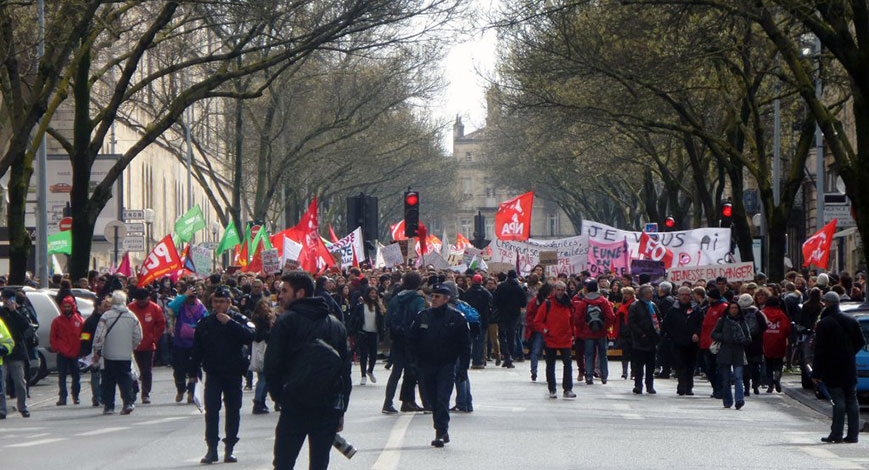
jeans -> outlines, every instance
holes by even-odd
[[[73,399],[78,399],[80,391],[80,374],[77,358],[67,358],[57,354],[58,383],[59,389],[59,396],[61,400],[66,400],[67,396],[67,391],[66,378],[68,374],[71,378],[71,391]]]
[[[101,376],[102,372],[96,366],[92,366],[90,373],[90,384],[92,392],[92,402],[95,404],[102,404],[103,402],[101,390]]]
[[[449,410],[450,398],[454,384],[455,378],[455,364],[447,364],[443,365],[419,365],[419,375],[420,385],[424,390],[423,396],[426,398],[433,411],[433,421],[437,436],[441,436],[448,433],[450,417],[449,416]]]
[[[120,394],[124,407],[131,405],[134,400],[132,388],[131,361],[127,360],[126,361],[104,360],[104,365],[103,374],[101,382],[101,394],[103,401],[105,410],[113,410],[115,405],[115,389],[117,385],[120,389]]]
[[[27,396],[27,381],[25,373],[25,365],[26,361],[22,359],[9,360],[8,357],[4,367],[7,376],[11,377],[17,403],[17,407],[19,412],[27,410],[26,400]],[[3,413],[6,413],[5,404],[2,408]]]
[[[600,371],[600,377],[602,381],[606,381],[608,377],[608,361],[606,357],[608,341],[606,337],[595,339],[584,339],[584,346],[585,370],[585,377],[587,381],[592,381],[595,368],[595,353],[597,353]]]
[[[336,435],[341,416],[339,412],[312,413],[290,408],[282,408],[275,433],[275,441],[273,466],[275,470],[292,470],[302,446],[307,436],[309,447],[309,470],[324,470],[328,468],[331,449]]]
[[[499,340],[501,344],[501,352],[507,364],[511,364],[513,360],[519,358],[518,353],[516,350],[516,335],[518,323],[518,319],[513,319],[502,321],[499,326]]]
[[[644,379],[647,391],[654,389],[655,350],[641,350],[633,349],[631,352],[631,368],[633,372],[635,389],[642,390]]]
[[[265,408],[266,406],[267,394],[267,390],[268,390],[264,372],[256,372],[257,381],[256,381],[254,397],[254,402]]]
[[[152,385],[152,370],[154,359],[154,351],[134,351],[134,357],[139,370],[141,385],[141,393],[143,398],[149,398]]]
[[[537,375],[539,359],[542,354],[544,346],[544,335],[540,332],[532,332],[530,339],[530,364],[532,377],[536,378]]]
[[[560,351],[563,368],[562,383],[562,387],[564,391],[571,391],[573,387],[573,383],[571,365],[571,348],[545,348],[546,374],[547,383],[549,391],[555,393],[557,386],[555,375],[555,370],[556,356]]]
[[[356,344],[362,376],[364,377],[366,373],[373,373],[377,357],[378,337],[377,332],[372,332],[362,331],[356,338]]]
[[[513,360],[524,360],[524,346],[523,342],[526,320],[526,313],[522,312],[519,320],[516,325],[515,332],[515,340],[514,353]]]
[[[471,394],[471,390],[470,379],[460,382],[456,381],[455,385],[456,389],[456,407],[463,411],[469,412],[473,411],[473,398]]]
[[[717,363],[717,355],[712,353],[707,349],[702,351],[706,365],[706,373],[713,390],[713,398],[722,398],[722,384]]]
[[[576,379],[581,381],[585,374],[584,344],[584,340],[576,337],[573,347],[575,354],[578,373]]]
[[[487,327],[487,342],[491,342],[492,353],[496,358],[500,359],[501,355],[499,324],[497,323],[490,323]]]
[[[398,387],[398,383],[404,373],[399,399],[403,402],[408,403],[415,403],[415,388],[417,380],[416,371],[413,366],[409,361],[408,354],[403,342],[397,340],[393,342],[391,353],[393,363],[387,383],[385,394],[384,407],[392,406],[395,394]]]
[[[838,387],[828,387],[828,391],[832,399],[833,403],[832,423],[830,437],[839,439],[843,437],[845,420],[846,414],[848,423],[848,432],[846,437],[850,440],[856,441],[860,430],[859,425],[859,410],[856,393],[856,386],[851,386],[846,388]]]
[[[484,366],[486,362],[485,357],[485,350],[486,330],[482,329],[477,335],[472,337],[472,366]]]
[[[719,374],[722,392],[723,403],[725,407],[733,406],[734,400],[733,390],[730,385],[732,377],[735,388],[735,400],[737,404],[745,401],[744,400],[743,377],[744,365],[739,365],[719,364]]]
[[[238,441],[238,433],[240,421],[240,410],[242,403],[242,376],[228,376],[213,374],[207,374],[204,393],[205,403],[205,419],[206,423],[205,438],[208,448],[216,447],[219,442],[219,424],[221,405],[221,397],[226,409],[226,418],[224,443],[228,446],[234,446]]]

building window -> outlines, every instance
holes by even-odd
[[[559,230],[558,229],[558,214],[549,214],[548,220],[549,222],[549,235],[554,236],[558,235]]]
[[[494,234],[494,222],[489,220],[491,218],[487,218],[487,219],[485,230],[485,238],[491,240],[495,239]]]
[[[473,194],[473,183],[471,177],[462,177],[461,180],[462,194],[468,197]]]
[[[472,154],[471,152],[466,152],[465,156],[466,162],[471,162],[473,161]]]
[[[486,196],[487,198],[491,198],[495,197],[495,188],[493,187],[486,187],[485,192],[486,190]]]
[[[468,236],[472,236],[473,228],[472,219],[462,218],[460,221],[460,231],[463,235]]]

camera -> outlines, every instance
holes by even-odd
[[[348,459],[351,459],[355,455],[357,451],[355,447],[344,439],[340,434],[336,434],[335,439],[332,446]]]

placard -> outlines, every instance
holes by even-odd
[[[518,255],[519,269],[523,275],[530,273],[534,266],[540,263],[540,253],[544,251],[553,251],[558,252],[557,265],[545,267],[547,275],[554,276],[562,273],[569,274],[578,274],[585,269],[588,250],[588,238],[584,236],[575,236],[561,239],[549,240],[530,239],[523,242],[513,241],[493,240],[489,247],[492,251],[491,262],[511,264],[515,270]]]
[[[641,260],[635,259],[631,261],[631,275],[635,281],[639,282],[639,276],[643,274],[649,275],[650,281],[653,284],[657,284],[666,279],[666,268],[664,263],[660,261],[648,260]]]
[[[380,249],[380,253],[383,258],[385,266],[390,267],[398,266],[404,264],[404,257],[399,243],[394,243],[389,245],[385,246]]]
[[[273,274],[281,270],[281,258],[276,248],[268,250],[261,251],[262,261],[262,268],[264,273],[269,274]]]
[[[714,280],[720,276],[726,277],[728,281],[753,281],[755,277],[754,265],[752,261],[751,262],[737,263],[715,265],[710,265],[694,267],[674,268],[670,269],[667,274],[669,281],[674,283],[691,282],[693,283],[701,279],[707,281]]]
[[[543,266],[553,266],[558,264],[558,251],[541,251],[539,255],[539,264]]]

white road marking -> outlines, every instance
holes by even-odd
[[[9,432],[24,432],[39,431],[45,429],[44,427],[22,427],[18,428],[0,428],[0,433]]]
[[[633,420],[641,420],[645,419],[641,415],[633,413],[621,413],[621,415],[624,419]]]
[[[630,404],[624,403],[615,403],[611,405],[611,408],[617,410],[630,410],[631,408]]]
[[[385,447],[374,464],[371,468],[373,470],[393,470],[397,468],[401,456],[401,452],[400,448],[403,443],[407,430],[414,416],[413,414],[403,414],[397,420],[391,430],[388,438]]]
[[[23,448],[30,447],[62,441],[67,440],[67,438],[48,438],[50,439],[45,439],[15,444],[5,446],[5,448]]]
[[[128,427],[110,427],[108,428],[104,428],[86,432],[75,434],[75,436],[85,437],[88,436],[93,436],[115,432],[125,430],[130,428]]]
[[[37,433],[39,434],[34,434],[26,436],[26,438],[31,439],[48,436],[52,434],[50,433]]]
[[[135,425],[149,425],[165,423],[174,421],[179,420],[186,419],[188,416],[181,416],[179,417],[169,417],[140,422],[132,423]]]

